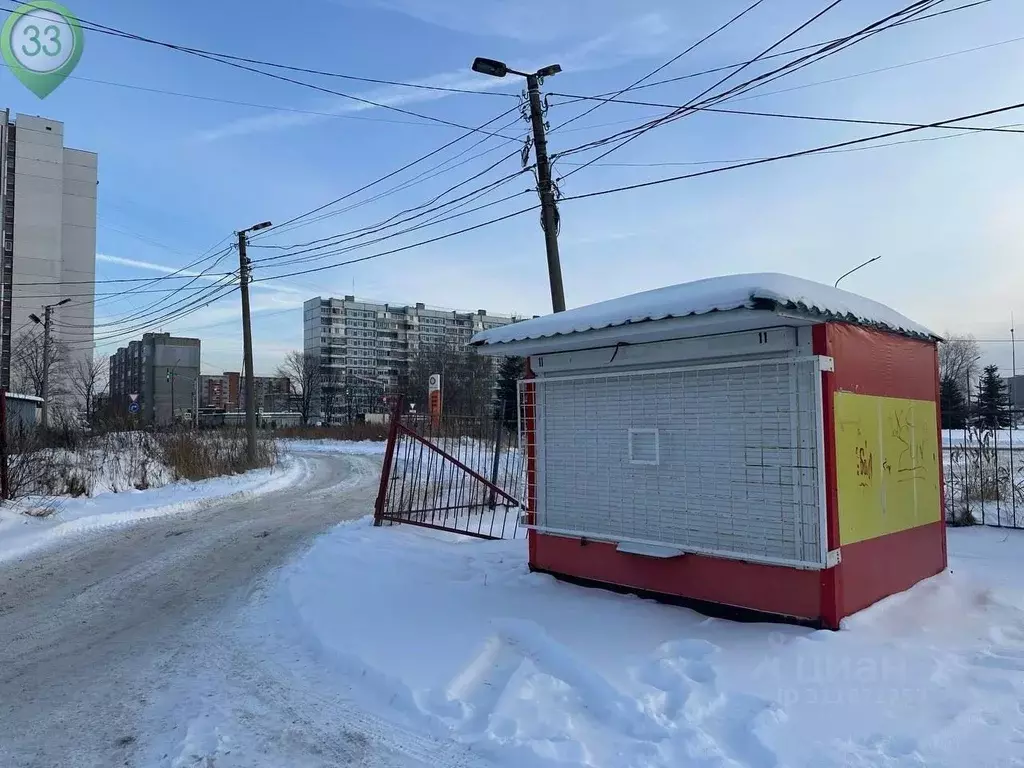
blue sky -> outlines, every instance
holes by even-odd
[[[567,302],[570,306],[702,277],[740,271],[782,271],[829,283],[858,262],[882,253],[883,259],[846,280],[844,287],[880,300],[938,331],[971,332],[982,338],[1006,338],[1011,312],[1024,319],[1023,135],[988,133],[791,160],[623,194],[563,203],[561,243]],[[42,102],[0,70],[0,87],[11,110],[64,120],[67,144],[100,153],[98,278],[151,277],[194,260],[239,228],[266,219],[279,222],[351,191],[458,136],[452,129],[161,48],[86,31],[85,52],[72,78]],[[552,4],[536,0],[305,0],[291,5],[253,1],[149,3],[97,0],[68,6],[85,19],[185,45],[362,76],[480,89],[483,93],[447,95],[305,75],[297,78],[465,125],[479,124],[514,106],[520,82],[491,80],[468,71],[475,55],[501,58],[524,70],[558,61],[566,71],[545,83],[545,91],[587,95],[621,88],[666,61],[749,3],[642,0]],[[733,108],[925,123],[1021,101],[1024,42],[1024,6],[1014,0],[993,2],[885,33],[729,105]],[[536,315],[550,309],[542,236],[534,213],[455,238],[359,264],[253,286],[257,373],[271,372],[288,350],[301,347],[301,301],[314,295],[349,294],[391,301]],[[705,113],[659,128],[561,183],[566,196],[712,166],[648,167],[652,163],[689,163],[765,156],[874,133],[874,128]],[[749,58],[825,5],[824,0],[768,0],[746,18],[658,75],[671,77]],[[458,169],[358,209],[257,241],[260,245],[290,245],[369,225],[428,199],[511,151],[493,138],[475,151],[494,150]],[[196,314],[160,328],[203,338],[205,372],[240,368],[241,351],[236,294]],[[666,110],[610,103],[549,138],[554,152],[600,138]],[[904,5],[890,0],[849,0],[789,42],[793,46],[824,40],[857,28]],[[679,105],[716,81],[706,76],[633,92],[638,99]],[[524,197],[375,247],[392,248],[523,207]],[[97,322],[112,323],[160,296],[112,297],[97,305]],[[589,107],[552,96],[548,120],[555,126]],[[139,90],[123,85],[278,107],[270,110]],[[985,344],[986,354],[1008,369],[1008,344]],[[514,157],[479,180],[497,179],[519,167]],[[1024,109],[979,124],[1024,123]],[[937,56],[946,58],[861,76],[848,76]],[[555,170],[565,175],[592,153],[565,159]],[[528,188],[522,176],[485,200]],[[256,278],[284,272],[257,263]],[[474,142],[473,138],[436,157],[443,160]],[[525,136],[526,125],[518,122],[508,135]],[[253,249],[257,260],[283,251]]]

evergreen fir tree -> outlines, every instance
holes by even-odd
[[[518,396],[518,381],[524,376],[525,360],[521,357],[507,357],[502,360],[499,370],[496,392],[496,417],[503,421],[507,428],[514,429],[518,422],[517,414]]]
[[[940,387],[940,406],[943,429],[961,429],[965,427],[967,422],[967,400],[959,382],[952,375],[948,374],[942,377]]]
[[[1007,384],[999,374],[997,365],[989,365],[984,370],[980,379],[976,404],[976,425],[983,428],[995,429],[1009,426],[1011,420]]]

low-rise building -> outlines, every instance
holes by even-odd
[[[194,338],[175,337],[167,333],[146,333],[141,340],[130,342],[109,358],[109,390],[112,408],[118,413],[135,415],[142,423],[163,426],[190,418],[197,406],[197,396],[200,384],[201,340]]]

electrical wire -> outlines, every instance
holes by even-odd
[[[833,117],[734,109],[711,107],[692,107],[692,110],[713,113],[776,118],[849,124],[856,124],[898,127],[927,127],[919,123]],[[1019,134],[1024,132],[1016,128],[988,127],[948,126],[949,129],[961,130],[975,132],[983,132],[987,131]],[[651,102],[627,100],[616,100],[616,103],[644,106],[667,108],[675,110],[687,108],[683,106]],[[576,98],[609,101],[600,97],[571,97]],[[572,96],[570,94],[552,93],[551,96]]]
[[[445,160],[423,171],[409,179],[368,198],[358,201],[338,210],[326,212],[304,221],[300,224],[288,226],[284,225],[276,231],[278,235],[343,214],[380,200],[447,173],[474,160],[492,153],[513,142],[503,141],[490,148],[450,165],[453,161],[457,160],[483,143],[489,141],[491,137],[484,137],[465,149]],[[257,242],[249,245],[254,248],[287,248],[290,246],[270,245],[262,245]],[[520,118],[518,117],[498,130],[503,130],[518,122]]]
[[[404,246],[335,264],[324,265],[279,275],[253,280],[259,282],[320,272],[329,269],[367,261],[393,254],[410,250],[483,228],[518,216],[539,209],[539,204],[537,204],[458,230]]]
[[[828,44],[813,52],[739,84],[702,102],[699,101],[744,68],[740,67],[690,100],[685,106],[640,126],[558,154],[557,157],[563,157],[586,149],[599,147],[621,138],[618,144],[566,174],[565,179],[614,152],[653,129],[695,112],[695,107],[703,107],[722,102],[733,96],[746,92],[759,85],[789,74],[836,53],[849,46],[891,27],[886,25],[893,20],[909,14],[920,13],[933,7],[943,0],[916,0],[904,8],[869,25],[850,35]],[[841,0],[834,0],[828,6],[743,65],[752,64],[837,5]]]
[[[1024,102],[928,124],[825,145],[813,148],[747,161],[724,167],[643,182],[592,192],[578,194],[561,198],[565,201],[585,199],[664,184],[713,174],[721,172],[819,153],[873,141],[880,139],[927,129],[943,127],[950,123],[980,118],[1024,108]]]
[[[474,129],[456,122],[398,107],[393,105],[321,86],[301,80],[267,71],[242,63],[241,57],[231,57],[225,54],[219,54],[157,40],[78,18],[79,24],[85,29],[139,42],[155,45],[181,52],[204,59],[280,81],[289,83],[350,100],[357,103],[382,109],[460,129],[487,133],[481,129]],[[12,14],[24,15],[27,11],[8,8]]]
[[[121,38],[149,44],[177,51],[208,56],[289,71],[379,85],[385,85],[436,92],[476,95],[481,95],[516,98],[511,94],[482,90],[451,87],[367,77],[284,64],[270,61],[240,56],[162,41],[122,30],[76,16],[79,25],[89,30]],[[20,11],[20,7],[8,8],[12,14]]]
[[[665,69],[726,29],[759,6],[765,0],[757,0],[724,23],[692,44],[680,53],[658,67],[617,92],[612,96],[612,100],[636,88],[652,77]],[[560,124],[554,130],[560,129],[592,113],[604,105],[598,104]]]
[[[660,86],[741,67],[745,62],[731,64],[703,70],[636,86],[632,90],[646,89]],[[986,4],[993,0],[978,0],[962,5],[896,22],[891,27],[897,27],[922,21],[955,12]],[[762,61],[786,56],[818,48],[833,43],[841,42],[844,38],[836,38],[819,42],[770,54],[762,57]],[[609,92],[599,95],[610,96],[615,92]]]
[[[482,171],[450,187],[424,203],[404,210],[376,224],[318,239],[302,244],[297,244],[292,247],[307,249],[253,260],[254,264],[275,261],[306,252],[333,246],[343,242],[373,234],[388,228],[400,225],[471,198],[474,199],[528,172],[532,167],[518,170],[501,178],[437,206],[429,208],[447,194],[485,174],[519,152],[513,152]],[[401,219],[400,217],[418,211],[416,215]]]
[[[442,152],[472,135],[476,130],[470,130],[435,149],[376,179],[352,191],[303,213],[294,216],[281,224],[273,226],[259,233],[260,238],[265,238],[275,231],[279,232],[284,228],[301,220],[306,219],[338,203],[342,202],[395,176]],[[519,108],[518,104],[483,123],[480,127],[485,127],[502,119],[513,112],[517,112]]]

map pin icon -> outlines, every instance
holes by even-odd
[[[40,98],[44,98],[57,88],[73,70],[81,57],[84,39],[79,22],[66,8],[50,0],[31,0],[11,12],[0,33],[0,50],[8,67],[22,83]]]

